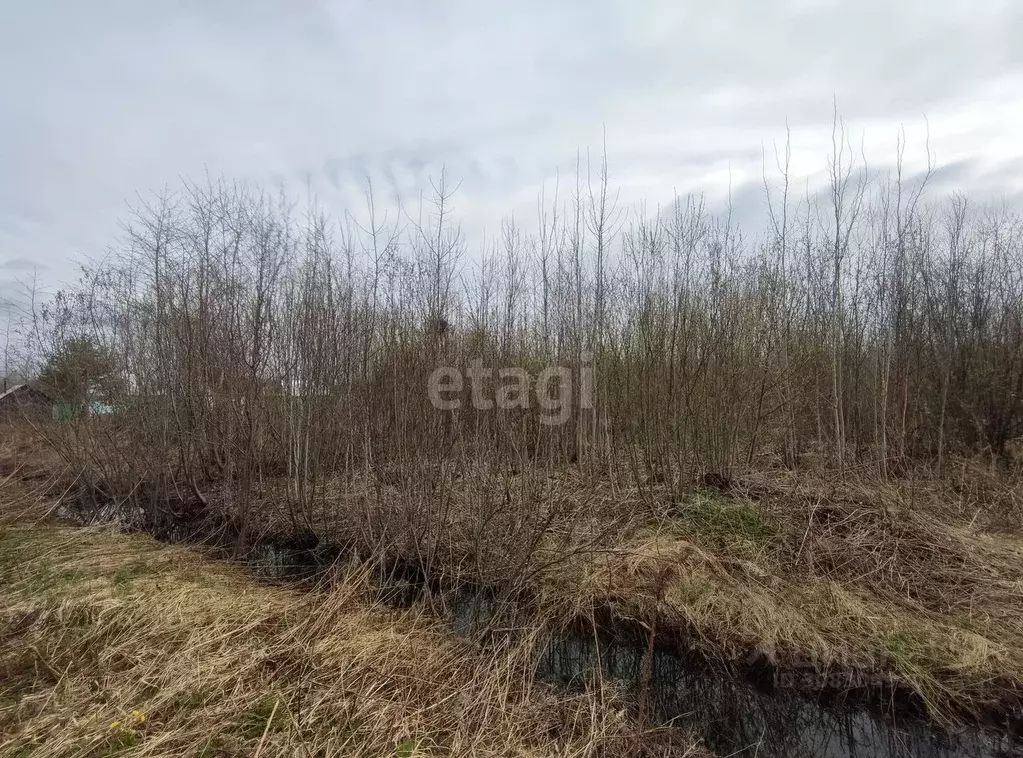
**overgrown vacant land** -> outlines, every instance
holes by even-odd
[[[69,500],[83,508],[116,506],[124,520],[159,531],[213,536],[241,551],[259,540],[293,547],[330,546],[336,554],[410,565],[420,578],[487,586],[556,624],[596,618],[727,662],[798,668],[809,692],[838,672],[868,691],[892,685],[915,694],[940,721],[1020,713],[1023,702],[1023,496],[1019,448],[1023,414],[1023,222],[1010,214],[972,207],[964,198],[928,201],[922,183],[860,174],[841,148],[830,161],[831,192],[798,200],[785,170],[768,191],[769,231],[752,239],[687,197],[649,218],[624,216],[601,169],[565,197],[543,196],[532,228],[506,223],[497,248],[470,255],[452,218],[452,197],[441,182],[432,205],[390,224],[370,201],[366,223],[336,224],[314,213],[299,219],[286,203],[229,183],[190,184],[139,209],[122,244],[55,303],[36,333],[50,341],[42,378],[74,409],[101,400],[113,413],[75,413],[43,431],[65,467]]]
[[[17,509],[16,497],[9,486],[1,491],[0,510],[7,522],[0,533],[0,756],[100,756],[353,755],[406,757],[433,755],[622,755],[639,746],[644,754],[698,755],[690,739],[638,729],[625,715],[624,703],[610,690],[558,695],[531,679],[529,641],[485,653],[417,610],[398,612],[375,605],[365,571],[337,572],[329,588],[311,592],[258,584],[235,566],[213,561],[188,548],[165,546],[145,536],[42,524]]]

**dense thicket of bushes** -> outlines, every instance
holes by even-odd
[[[435,470],[435,464],[554,468],[571,461],[596,474],[629,473],[673,481],[711,472],[720,476],[768,457],[788,465],[861,466],[889,476],[904,461],[941,468],[956,454],[1002,455],[1023,429],[1023,225],[1014,214],[972,206],[964,197],[930,198],[895,175],[866,177],[838,149],[829,164],[830,190],[808,198],[795,196],[785,166],[766,194],[767,233],[751,237],[707,212],[699,197],[681,197],[655,215],[641,217],[618,208],[604,166],[560,195],[542,194],[532,226],[505,223],[499,242],[483,251],[467,250],[443,182],[420,211],[383,221],[369,194],[364,224],[298,212],[282,198],[224,181],[187,184],[136,209],[123,242],[85,273],[78,288],[58,296],[49,326],[55,344],[86,337],[118,357],[118,413],[73,431],[96,436],[74,449],[104,476],[160,482],[169,490],[227,478],[236,480],[242,502],[254,481],[287,476],[290,495],[301,504],[325,481],[373,470]],[[560,411],[531,394],[528,408],[478,409],[468,399],[473,380],[465,378],[460,410],[440,411],[431,403],[428,380],[438,365],[470,370],[474,360],[484,367],[524,368],[534,380],[550,365],[570,368],[571,411],[563,424],[546,423]],[[491,400],[513,377],[482,384]]]

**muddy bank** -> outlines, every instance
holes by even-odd
[[[598,676],[623,688],[646,714],[648,723],[683,726],[699,735],[710,749],[721,755],[794,756],[1023,756],[1020,719],[1004,712],[979,714],[985,721],[950,734],[927,722],[924,706],[914,692],[899,687],[882,674],[845,673],[847,685],[836,674],[780,665],[765,651],[754,651],[744,660],[725,665],[701,655],[681,632],[660,632],[651,643],[648,630],[637,621],[616,617],[609,608],[599,608],[588,618],[580,618],[563,628],[549,630],[538,664],[537,677],[562,687],[577,687]],[[321,544],[314,534],[297,531],[287,537],[242,543],[229,521],[163,509],[157,521],[110,504],[98,508],[64,507],[60,515],[78,524],[110,520],[129,530],[143,530],[164,541],[200,543],[246,561],[257,576],[274,581],[314,583],[323,579],[338,560],[366,560],[350,546]],[[385,602],[397,606],[427,601],[448,619],[455,633],[483,640],[513,634],[528,616],[528,599],[507,600],[491,589],[452,582],[433,576],[414,562],[398,560],[375,565],[375,581]]]

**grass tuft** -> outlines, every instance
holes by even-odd
[[[757,552],[771,548],[778,536],[778,531],[768,515],[753,502],[730,499],[717,493],[699,490],[690,494],[675,511],[681,528],[708,547],[746,552],[752,551]]]

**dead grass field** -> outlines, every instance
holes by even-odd
[[[327,592],[302,592],[256,583],[237,567],[203,558],[192,549],[162,545],[145,536],[116,534],[107,530],[7,523],[0,536],[0,756],[335,756],[623,756],[639,745],[638,755],[699,753],[690,741],[678,745],[678,733],[637,732],[617,694],[599,686],[571,696],[532,682],[530,644],[486,654],[416,609],[398,613],[368,603],[365,578],[355,574],[338,579]]]

